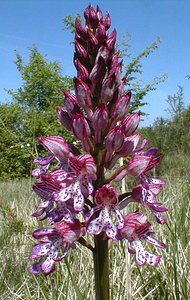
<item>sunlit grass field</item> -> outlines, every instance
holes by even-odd
[[[56,264],[56,271],[47,277],[41,275],[33,276],[28,273],[28,268],[30,264],[28,257],[31,252],[31,247],[34,243],[31,234],[33,230],[42,226],[36,219],[31,217],[31,213],[36,210],[36,206],[39,201],[36,196],[31,190],[32,181],[26,180],[7,182],[0,182],[0,294],[0,300],[59,300],[63,299],[76,300],[80,299],[79,293],[82,294],[82,299],[94,300],[93,279],[93,263],[91,253],[82,246],[77,246],[76,250],[71,250],[67,260]],[[182,173],[177,171],[177,166],[160,177],[167,179],[167,183],[159,199],[169,210],[167,214],[167,226],[162,226],[153,222],[153,228],[156,238],[165,242],[167,246],[164,251],[160,250],[163,256],[162,260],[157,268],[145,267],[138,268],[133,261],[133,257],[127,254],[125,242],[119,245],[114,243],[110,245],[110,281],[111,299],[116,300],[122,300],[133,299],[137,300],[150,299],[186,300],[190,299],[190,191],[190,173],[182,169]],[[188,163],[185,159],[184,167]]]

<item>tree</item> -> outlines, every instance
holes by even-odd
[[[167,102],[169,105],[169,109],[168,107],[167,111],[169,115],[171,120],[174,121],[180,118],[184,112],[185,109],[184,98],[183,88],[180,86],[178,86],[178,90],[176,94],[172,95],[169,95],[167,98]]]
[[[0,147],[0,166],[1,164],[0,173],[0,178],[3,179],[18,178],[30,173],[31,168],[31,164],[33,156],[31,145],[27,139],[23,139],[22,126],[19,122],[20,119],[23,114],[23,109],[16,104],[4,104],[0,106],[0,140],[1,138]]]
[[[62,89],[65,88],[71,89],[71,80],[69,77],[61,75],[61,69],[60,65],[57,61],[49,62],[47,61],[46,57],[41,54],[35,46],[34,48],[30,49],[30,55],[28,63],[24,62],[22,56],[16,51],[16,59],[15,63],[23,81],[23,85],[17,91],[9,90],[8,89],[8,93],[12,96],[14,102],[15,102],[27,109],[27,111],[33,110],[38,111],[45,111],[51,108],[62,104],[63,98]]]
[[[64,97],[62,89],[71,89],[71,80],[69,77],[61,75],[61,68],[59,63],[55,61],[49,62],[35,47],[30,50],[30,55],[28,63],[24,62],[22,56],[16,52],[16,59],[15,63],[20,74],[23,82],[22,86],[17,91],[9,90],[8,91],[12,98],[11,104],[0,105],[0,119],[1,157],[3,166],[0,171],[0,178],[12,178],[30,175],[31,166],[34,156],[41,150],[36,139],[41,135],[53,135],[60,134],[65,136],[70,142],[73,139],[70,134],[65,129],[60,127],[56,116],[55,107],[63,105]]]
[[[149,139],[151,145],[155,143],[161,153],[170,154],[175,152],[180,153],[189,153],[190,149],[190,106],[185,109],[183,88],[179,85],[177,93],[172,95],[168,95],[166,102],[170,105],[167,109],[168,115],[169,113],[169,118],[165,119],[162,117],[158,117],[153,124],[153,126],[143,129],[143,131]]]

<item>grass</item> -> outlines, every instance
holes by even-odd
[[[0,267],[1,271],[0,278],[0,300],[64,300],[68,299],[73,300],[80,300],[74,287],[76,284],[82,296],[82,299],[94,300],[93,280],[93,265],[91,253],[82,246],[77,246],[77,249],[70,252],[67,265],[64,261],[56,264],[56,271],[47,277],[41,275],[37,276],[33,276],[28,273],[28,268],[30,264],[28,257],[31,251],[31,247],[34,242],[31,236],[32,231],[37,228],[41,227],[40,222],[30,216],[36,209],[36,205],[39,200],[31,190],[31,183],[28,179],[19,181],[5,182],[0,182]],[[168,223],[164,227],[154,223],[153,229],[155,232],[155,237],[165,242],[167,246],[166,250],[162,251],[163,257],[160,264],[157,268],[151,268],[147,266],[139,268],[133,263],[133,257],[129,257],[124,242],[119,245],[113,243],[110,247],[110,282],[111,300],[122,300],[133,299],[140,300],[149,299],[186,300],[190,299],[190,245],[189,241],[190,215],[190,179],[186,176],[178,176],[178,173],[172,173],[178,177],[173,177],[170,171],[168,178],[166,175],[167,184],[159,198],[162,203],[169,209],[167,216]],[[131,296],[126,298],[128,292]]]

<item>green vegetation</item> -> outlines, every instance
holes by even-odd
[[[16,58],[15,63],[22,80],[22,86],[15,91],[11,90],[7,91],[11,97],[11,103],[0,104],[0,166],[0,178],[6,180],[24,177],[28,177],[31,173],[33,161],[36,156],[40,155],[42,151],[37,142],[37,138],[41,135],[47,136],[50,135],[61,135],[69,142],[73,141],[72,135],[60,125],[55,110],[59,106],[63,106],[64,98],[62,91],[64,89],[69,90],[73,90],[72,80],[70,77],[62,75],[62,70],[59,62],[55,61],[50,61],[34,47],[29,50],[29,59],[26,63],[20,54],[16,52]],[[157,40],[145,49],[135,58],[131,55],[130,50],[129,39],[123,39],[118,48],[121,48],[121,57],[126,58],[128,62],[123,71],[126,76],[126,89],[131,90],[133,95],[131,106],[131,112],[140,108],[146,104],[143,99],[146,94],[150,91],[155,90],[157,85],[166,79],[165,75],[159,78],[155,78],[150,82],[145,84],[139,80],[142,70],[141,60],[149,56],[158,46],[159,40]],[[68,16],[64,21],[67,30],[72,30],[74,27],[72,16]]]
[[[158,147],[159,151],[162,156],[162,163],[157,169],[158,174],[166,174],[171,177],[174,176],[178,177],[185,178],[185,174],[190,174],[190,170],[188,162],[188,158],[190,151],[190,105],[186,109],[184,103],[183,87],[178,87],[177,93],[173,95],[169,95],[167,99],[167,103],[169,104],[168,111],[170,117],[168,119],[164,119],[161,117],[156,119],[153,125],[149,127],[140,129],[142,136],[147,138],[149,142],[148,145],[151,146]],[[173,160],[169,159],[173,156]]]
[[[190,181],[189,176],[190,172],[189,151],[190,147],[189,130],[189,108],[183,108],[179,113],[175,112],[169,120],[158,119],[152,128],[141,129],[143,137],[146,136],[150,141],[149,146],[158,145],[160,152],[164,153],[161,165],[156,171],[159,176],[166,179],[167,183],[160,197],[160,201],[168,208],[167,219],[167,225],[164,229],[161,225],[154,228],[156,237],[166,243],[167,247],[162,253],[163,257],[158,267],[153,269],[147,266],[140,268],[135,265],[132,257],[127,253],[125,243],[121,247],[113,243],[110,245],[111,267],[110,275],[111,289],[111,299],[118,300],[127,299],[127,291],[137,300],[145,299],[188,300],[190,296],[190,249],[189,245],[190,225]],[[30,262],[28,258],[31,252],[31,247],[34,242],[31,236],[33,230],[42,225],[30,216],[35,211],[38,201],[35,194],[31,190],[32,181],[28,179],[19,179],[0,183],[0,266],[1,270],[0,281],[0,299],[31,300],[80,299],[75,286],[77,286],[84,299],[93,299],[94,295],[93,286],[93,270],[91,253],[81,246],[70,253],[67,261],[56,265],[56,272],[48,277],[42,275],[32,276],[27,272]],[[174,108],[177,107],[176,97],[183,100],[181,87],[177,94],[168,98],[175,103]],[[132,183],[129,178],[126,182],[126,189],[130,189]],[[14,114],[10,120],[10,131],[14,123]],[[9,132],[14,136],[13,131]]]
[[[71,89],[71,78],[61,75],[61,68],[59,62],[48,62],[45,56],[41,55],[37,49],[33,47],[30,51],[29,63],[24,62],[21,56],[17,52],[15,63],[22,79],[23,85],[16,91],[9,90],[8,92],[11,96],[12,100],[10,104],[0,104],[0,138],[1,142],[0,147],[0,161],[1,167],[0,174],[0,178],[9,179],[25,177],[31,174],[33,160],[38,154],[40,148],[37,142],[37,138],[41,135],[64,135],[68,141],[72,141],[72,137],[59,123],[55,109],[58,106],[63,106],[63,96],[62,89]]]
[[[80,248],[70,252],[68,259],[68,265],[73,276],[71,280],[69,275],[69,271],[65,262],[60,263],[56,265],[56,272],[47,277],[42,275],[36,276],[31,276],[28,272],[28,268],[30,264],[28,257],[31,252],[31,247],[34,242],[31,236],[32,231],[36,228],[41,226],[31,216],[31,212],[35,211],[37,202],[36,196],[31,191],[31,181],[26,179],[17,181],[5,182],[0,183],[1,196],[0,209],[0,266],[1,270],[0,281],[0,299],[13,300],[34,300],[38,299],[43,300],[65,299],[79,300],[72,282],[72,279],[78,287],[84,299],[93,299],[93,270],[91,253],[81,246]],[[180,166],[181,162],[186,161],[186,168],[182,177],[175,166],[176,173],[171,171],[170,176],[162,174],[162,177],[166,179],[167,183],[164,190],[160,196],[160,200],[169,210],[167,214],[168,223],[164,230],[161,225],[155,228],[157,238],[164,241],[167,246],[166,250],[162,252],[163,256],[162,260],[158,267],[153,269],[147,266],[139,268],[134,264],[133,259],[127,252],[125,244],[119,245],[113,243],[110,245],[111,265],[111,270],[110,274],[112,299],[117,300],[121,300],[126,299],[127,287],[131,287],[131,294],[134,299],[168,299],[166,300],[181,299],[188,300],[190,295],[190,250],[189,246],[190,210],[190,183],[189,176],[190,164],[187,156],[174,155],[166,158],[171,166],[173,161],[178,161],[178,166]],[[128,270],[127,265],[130,259],[130,269]]]

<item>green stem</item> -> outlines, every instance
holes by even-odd
[[[93,259],[94,257],[94,263],[95,283],[95,288],[96,300],[109,300],[109,265],[108,244],[108,240],[103,240],[102,234],[100,234],[100,235],[94,238],[95,245],[95,249]]]

